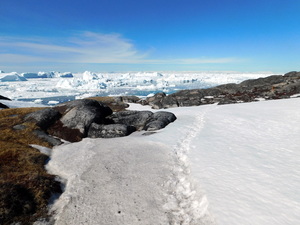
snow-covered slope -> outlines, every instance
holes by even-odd
[[[210,107],[204,119],[203,128],[191,143],[193,150],[189,153],[192,164],[192,173],[205,190],[211,207],[211,212],[215,217],[218,224],[235,225],[279,225],[286,224],[293,225],[300,224],[300,150],[300,141],[299,137],[300,131],[300,99],[294,99],[221,106]]]
[[[299,112],[300,98],[220,106],[216,105],[167,109],[175,114],[178,119],[164,129],[150,135],[144,135],[140,132],[127,137],[115,139],[87,139],[79,143],[70,144],[55,148],[48,166],[50,171],[58,174],[67,180],[66,190],[54,207],[57,211],[56,224],[123,224],[173,224],[198,225],[203,224],[242,225],[265,225],[300,224],[300,156],[299,152],[300,116]]]

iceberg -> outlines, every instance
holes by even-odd
[[[72,73],[70,72],[67,72],[60,74],[60,77],[65,78],[69,78],[74,77]]]
[[[0,82],[7,82],[22,81],[27,81],[27,79],[26,78],[21,76],[17,73],[15,72],[11,72],[13,73],[1,73],[0,76]]]

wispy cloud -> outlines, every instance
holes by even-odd
[[[143,58],[147,55],[138,52],[130,41],[123,38],[118,34],[101,34],[89,32],[84,32],[76,36],[68,37],[63,40],[61,39],[55,41],[60,43],[51,42],[50,40],[40,39],[26,39],[6,37],[0,38],[0,60],[6,62],[14,59],[23,62],[33,61],[42,62],[79,63],[127,63],[134,62]]]
[[[187,64],[185,65],[194,64],[217,64],[230,63],[242,61],[241,59],[233,58],[230,57],[226,58],[206,58],[202,57],[204,58],[189,58],[173,59],[155,60],[146,60],[150,63],[157,64]]]
[[[141,52],[135,47],[132,41],[124,38],[119,34],[105,34],[90,32],[83,32],[69,37],[56,39],[34,38],[0,37],[0,61],[3,63],[32,63],[36,62],[53,63],[110,63],[145,64],[190,64],[229,63],[238,61],[238,59],[232,58],[193,58],[171,59],[151,59],[149,52]]]

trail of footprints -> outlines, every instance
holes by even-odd
[[[210,216],[207,209],[208,207],[208,202],[205,195],[197,195],[197,190],[190,175],[190,169],[188,157],[188,153],[190,150],[190,146],[192,141],[197,135],[203,127],[205,114],[208,112],[203,111],[196,117],[196,121],[190,129],[186,136],[185,136],[180,140],[178,142],[174,149],[176,156],[176,163],[177,167],[173,170],[173,176],[167,184],[170,191],[167,196],[167,202],[164,206],[168,213],[169,221],[169,225],[193,225],[210,224],[214,224],[213,220]]]

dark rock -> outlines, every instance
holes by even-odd
[[[8,106],[0,102],[0,108],[6,109],[9,108]],[[8,98],[1,95],[0,96],[0,100],[6,100],[10,101],[12,100]]]
[[[172,95],[167,96],[165,93],[161,92],[162,93],[158,93],[151,97],[147,98],[147,101],[150,106],[152,106],[153,109],[167,108],[172,107],[178,107],[179,105],[175,96],[174,99]]]
[[[153,131],[158,130],[163,128],[169,124],[168,122],[159,120],[154,120],[156,121],[152,121],[148,123],[147,123],[144,129],[144,130],[149,131]]]
[[[47,130],[49,134],[53,136],[58,137],[67,141],[72,142],[77,142],[82,140],[82,138],[87,137],[78,129],[72,129],[64,126],[64,124],[59,120],[54,124]]]
[[[211,104],[215,103],[222,104],[229,104],[233,103],[257,101],[258,98],[271,99],[287,98],[295,94],[300,93],[300,72],[293,71],[284,75],[273,75],[268,77],[248,80],[244,81],[239,84],[226,84],[217,86],[212,88],[204,89],[182,90],[169,95],[163,93],[159,93],[146,99],[146,104],[152,105],[152,108],[158,109],[163,108],[187,106],[196,106],[204,104]]]
[[[238,90],[239,84],[233,83],[227,83],[229,84],[225,84],[219,85],[213,88],[213,89],[216,88],[220,90],[222,92],[228,92],[232,91],[235,92],[239,90],[239,88]]]
[[[135,96],[123,96],[121,97],[123,102],[128,103],[136,103],[140,101],[141,99],[139,97]]]
[[[170,123],[176,120],[176,116],[172,113],[168,112],[160,111],[153,114],[150,119],[146,124],[144,128],[144,130],[149,131],[153,131],[161,129],[165,127]]]
[[[52,136],[51,136],[44,132],[40,130],[35,130],[33,133],[39,138],[40,138],[47,142],[53,146],[56,146],[62,144],[62,141]]]
[[[114,97],[113,96],[112,101],[108,102],[105,102],[114,112],[123,111],[127,108],[129,107],[129,103],[128,105],[124,100],[123,96],[117,96],[119,97]]]
[[[129,107],[129,103],[128,105],[123,99],[123,96],[111,97],[104,97],[99,96],[97,97],[93,97],[89,98],[97,101],[101,104],[105,104],[106,105],[114,112],[124,111],[125,109]]]
[[[61,115],[58,110],[57,110],[54,108],[46,108],[41,110],[28,114],[24,117],[25,121],[35,121],[38,126],[45,130],[48,128],[58,120],[61,116]]]
[[[202,104],[202,101],[201,101],[204,97],[205,95],[202,90],[198,89],[194,90],[185,90],[179,91],[176,93],[172,94],[169,96],[167,97],[175,97],[177,101],[178,106],[182,107],[187,106],[197,106]]]
[[[257,86],[269,86],[280,83],[285,81],[284,77],[280,75],[274,75],[267,77],[263,78],[253,79],[247,80],[240,83],[239,86],[241,86],[245,89],[251,88],[251,89],[256,87]]]
[[[8,98],[1,95],[0,96],[0,100],[7,100],[11,101],[12,100]]]
[[[121,112],[117,112],[110,116],[109,118],[113,120],[115,124],[124,124],[128,126],[133,126],[137,129],[135,130],[143,130],[147,122],[151,117],[153,113],[150,111],[123,111]]]
[[[295,71],[291,71],[291,72],[284,74],[284,77],[299,77],[300,79],[300,72]]]
[[[57,109],[61,114],[64,114],[76,107],[78,108],[91,107],[89,108],[94,107],[103,118],[112,114],[112,110],[106,105],[96,100],[90,99],[79,99],[81,100],[77,100],[64,103],[58,105],[53,108]]]
[[[90,125],[94,122],[99,123],[103,121],[104,119],[103,114],[96,107],[88,106],[78,106],[80,107],[75,107],[73,108],[64,115],[63,116],[60,120],[62,122],[63,126],[67,127],[71,129],[77,129],[84,135],[85,135]]]
[[[20,124],[13,126],[13,129],[18,130],[22,130],[26,129],[26,126],[21,124]]]
[[[230,99],[226,98],[221,99],[218,103],[218,105],[233,104],[238,102],[235,100]]]
[[[88,133],[88,137],[95,138],[111,138],[127,136],[128,135],[137,130],[132,126],[128,126],[124,124],[112,124],[106,125],[93,123],[90,127]]]
[[[148,132],[146,132],[142,134],[143,136],[147,136],[155,134],[157,132],[150,131]]]
[[[9,108],[7,105],[3,104],[0,102],[0,108],[6,109]]]
[[[155,112],[151,117],[151,120],[157,120],[168,121],[169,123],[173,122],[177,119],[175,115],[173,113],[164,111],[157,111],[159,112]]]
[[[106,116],[112,114],[112,110],[107,106],[96,100],[88,99],[83,99],[81,100],[77,100],[57,105],[54,109],[58,111],[62,114],[61,118],[52,125],[48,130],[51,135],[56,136],[65,140],[72,142],[80,141],[82,138],[86,137],[90,126],[93,123],[107,123]]]

